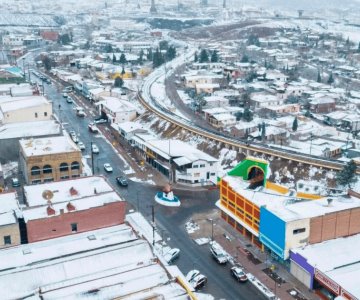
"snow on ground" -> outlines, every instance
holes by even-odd
[[[82,158],[83,170],[83,174],[84,172],[85,176],[90,176],[92,175],[92,171],[90,167],[87,162],[87,158],[84,156]]]
[[[131,177],[133,178],[128,178],[132,181],[135,182],[146,183],[150,185],[156,185],[156,183],[152,180],[143,180],[139,178],[135,177]]]
[[[16,161],[14,162],[10,162],[6,164],[2,165],[2,167],[4,179],[8,178],[13,176],[13,175],[18,173],[18,162]]]

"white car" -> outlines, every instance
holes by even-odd
[[[97,154],[99,153],[99,148],[96,146],[98,145],[92,144],[92,153]]]
[[[79,149],[81,150],[85,150],[85,144],[83,142],[79,141],[78,144]]]
[[[105,163],[104,166],[105,171],[108,172],[113,172],[113,169],[109,163]]]
[[[207,281],[207,277],[201,274],[200,273],[198,270],[190,270],[186,276],[186,279],[192,287],[196,290],[200,289],[201,288],[205,285]]]
[[[76,134],[71,132],[70,135],[70,136],[74,143],[78,143],[79,139],[78,141],[78,138]]]
[[[180,249],[176,248],[173,248],[169,250],[164,256],[165,261],[169,264],[172,264],[180,255]]]

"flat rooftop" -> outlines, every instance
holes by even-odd
[[[37,185],[24,186],[24,194],[28,203],[29,207],[38,206],[47,204],[47,200],[43,196],[44,191],[51,191],[51,203],[59,203],[72,201],[83,198],[95,196],[95,191],[97,195],[107,193],[114,192],[113,188],[109,184],[103,177],[99,176],[91,176],[89,177],[83,177],[67,180],[56,182],[45,183]]]
[[[233,190],[240,194],[259,207],[266,206],[266,209],[270,211],[280,218],[285,221],[291,221],[301,219],[310,218],[344,210],[360,207],[360,199],[352,196],[325,197],[315,200],[306,199],[298,197],[296,191],[294,195],[284,194],[278,192],[270,188],[260,187],[253,189],[249,189],[250,182],[244,180],[240,177],[232,176],[227,175],[223,178]]]
[[[17,217],[22,215],[21,214],[16,194],[15,192],[10,192],[8,193],[1,193],[0,196],[0,226],[8,225],[17,223]]]
[[[80,151],[74,142],[66,135],[65,136],[49,137],[45,138],[29,139],[19,140],[20,146],[24,153],[27,157],[34,156],[48,155],[55,154],[63,153],[80,152]]]
[[[291,251],[300,255],[305,258],[310,265],[318,269],[340,285],[354,296],[360,298],[360,287],[359,283],[360,273],[360,251],[356,250],[360,248],[360,234],[348,237],[333,239],[321,243],[305,246],[307,247],[292,249]]]
[[[0,251],[0,286],[4,299],[18,299],[28,297],[35,299],[111,299],[119,297],[124,298],[149,299],[156,296],[165,299],[188,299],[186,291],[178,284],[172,281],[165,269],[157,261],[148,242],[138,238],[130,226],[124,224],[116,226],[60,238],[30,244],[22,245]]]

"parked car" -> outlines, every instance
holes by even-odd
[[[228,260],[228,258],[224,250],[223,249],[217,242],[213,241],[211,244],[210,249],[210,251],[214,259],[220,264],[226,264]]]
[[[63,92],[62,96],[65,98],[69,97],[68,96],[67,92]]]
[[[20,182],[19,182],[18,178],[12,178],[11,181],[12,187],[19,187],[20,186]]]
[[[180,249],[176,248],[173,248],[169,250],[164,256],[165,261],[169,264],[172,264],[175,260],[179,258],[180,254]]]
[[[93,123],[89,123],[88,126],[89,131],[91,131],[93,133],[98,133],[99,131],[95,124]]]
[[[244,269],[238,266],[235,266],[230,269],[231,274],[237,281],[242,282],[246,282],[248,279],[247,275],[245,274]]]
[[[73,104],[73,99],[72,98],[68,96],[66,100],[66,102],[71,104],[72,102]]]
[[[83,142],[79,141],[78,144],[77,144],[80,150],[85,150],[86,148],[85,149],[85,144]]]
[[[200,275],[200,271],[195,269],[190,271],[189,271],[186,276],[186,280],[190,283],[196,276]]]
[[[46,78],[45,81],[47,84],[51,84],[52,83],[50,79],[48,78]]]
[[[99,119],[95,119],[94,122],[96,124],[100,124],[109,122],[108,121],[108,120],[101,118]]]
[[[192,287],[196,290],[198,290],[202,288],[207,282],[207,277],[205,275],[201,274],[200,274],[196,276],[195,276],[190,283]]]
[[[113,168],[112,167],[109,163],[105,163],[104,166],[105,171],[108,172],[113,172]]]
[[[92,153],[97,154],[99,153],[99,149],[96,144],[92,144]]]
[[[85,117],[85,113],[83,109],[77,109],[76,115],[80,117]]]
[[[121,186],[126,187],[128,186],[128,182],[126,178],[123,176],[119,176],[121,177],[116,177],[116,179],[117,183]]]
[[[74,143],[78,143],[79,141],[77,136],[75,132],[74,131],[70,131],[70,136]]]

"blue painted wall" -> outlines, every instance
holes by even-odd
[[[264,207],[260,207],[260,225],[259,232],[260,240],[263,244],[274,252],[280,257],[284,260],[285,239],[285,235],[286,223]]]

